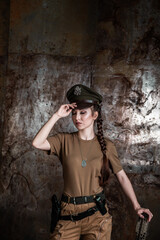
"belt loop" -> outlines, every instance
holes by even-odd
[[[68,205],[70,202],[70,196],[68,196]]]
[[[76,204],[75,197],[73,197],[73,202],[75,206]]]
[[[74,222],[73,215],[71,213],[70,218],[71,216],[71,221]]]
[[[74,213],[76,214],[71,214],[70,217],[72,222],[73,222],[77,221],[72,218],[79,215],[78,214],[78,213]]]

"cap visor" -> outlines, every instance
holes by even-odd
[[[75,109],[82,109],[91,107],[93,104],[93,103],[80,102],[76,102],[77,106]]]

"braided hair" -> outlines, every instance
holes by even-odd
[[[101,149],[101,150],[103,154],[103,162],[101,170],[101,176],[99,178],[99,185],[103,187],[105,186],[109,178],[110,174],[110,170],[109,165],[110,167],[109,161],[106,155],[106,142],[103,133],[103,121],[101,111],[101,105],[97,104],[89,103],[85,103],[81,104],[79,103],[77,108],[79,109],[86,108],[84,107],[88,108],[91,107],[92,115],[93,115],[96,110],[98,112],[98,116],[95,122],[97,122],[97,138],[99,142]]]
[[[103,154],[103,162],[101,170],[101,177],[99,177],[99,182],[100,186],[104,187],[106,184],[108,180],[110,175],[109,164],[109,160],[107,159],[106,152],[106,141],[104,137],[103,130],[103,121],[101,111],[101,106],[99,105],[93,105],[93,111],[98,111],[98,117],[96,121],[97,123],[97,138],[99,142],[101,149],[101,150]]]

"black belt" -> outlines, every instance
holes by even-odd
[[[98,210],[97,206],[93,206],[95,207],[90,208],[87,210],[83,212],[75,214],[67,215],[62,215],[61,214],[60,219],[65,220],[77,221],[89,216],[93,215],[97,210],[98,212]]]
[[[103,190],[102,192],[99,193],[94,195],[86,196],[72,197],[68,197],[68,196],[63,194],[61,200],[61,201],[74,204],[82,204],[94,202],[94,198],[97,196],[100,196],[102,199],[103,200],[105,199],[105,195]]]

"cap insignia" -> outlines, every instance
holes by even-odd
[[[76,96],[81,95],[81,87],[77,86],[76,86],[74,90],[74,95],[78,95]]]

